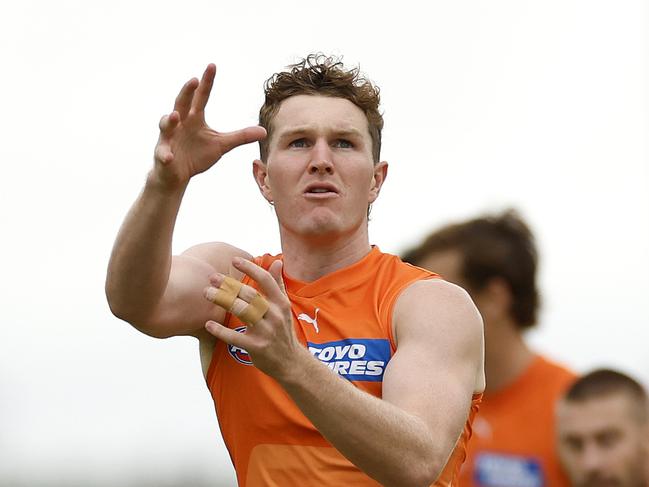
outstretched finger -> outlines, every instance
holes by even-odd
[[[192,101],[192,107],[194,111],[203,112],[209,99],[216,71],[216,67],[214,64],[210,63],[207,67],[197,88]]]
[[[219,139],[223,149],[223,153],[226,153],[236,147],[249,143],[256,142],[265,138],[266,136],[266,130],[260,126],[254,126],[232,132],[224,133],[219,133]]]
[[[210,278],[210,286],[204,288],[203,293],[204,297],[209,301],[236,315],[238,314],[235,309],[235,303],[239,309],[244,308],[254,300],[259,294],[253,287],[243,284],[232,279],[225,278],[225,276],[217,273]],[[231,282],[236,282],[235,287],[227,283],[228,280]]]
[[[253,262],[236,256],[232,261],[235,268],[246,274],[259,284],[260,290],[272,301],[279,303],[286,298],[285,294],[273,276],[267,271]]]
[[[184,119],[188,114],[191,108],[192,102],[196,88],[199,86],[199,82],[195,77],[186,82],[176,98],[174,106],[174,110],[178,112],[181,118]]]

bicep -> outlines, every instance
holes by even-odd
[[[483,356],[482,321],[475,307],[464,291],[443,281],[418,282],[402,294],[397,303],[394,313],[397,349],[386,370],[383,386],[383,399],[420,418],[429,428],[437,443],[446,453],[450,453],[465,424],[469,411],[473,394],[479,388]]]
[[[147,324],[138,328],[148,334],[160,337],[166,337],[180,335],[191,335],[195,336],[202,331],[206,321],[209,319],[222,322],[225,317],[225,310],[206,300],[203,295],[203,289],[209,285],[209,277],[216,272],[229,275],[232,257],[237,256],[249,258],[249,254],[229,245],[220,243],[210,243],[196,246],[191,248],[179,255],[173,257],[167,287],[150,320]]]

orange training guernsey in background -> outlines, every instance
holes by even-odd
[[[479,413],[473,425],[473,435],[467,446],[467,459],[461,470],[461,487],[490,487],[515,486],[544,487],[569,487],[569,481],[562,472],[555,450],[555,403],[575,378],[572,372],[537,355],[523,374],[510,385],[499,391],[485,393]]]
[[[358,469],[326,441],[277,382],[253,366],[246,351],[217,340],[206,379],[215,404],[222,434],[235,468],[239,485],[243,487],[376,486],[380,485]],[[382,397],[382,381],[386,366],[395,350],[392,334],[392,312],[398,296],[409,285],[418,280],[436,277],[433,273],[402,263],[397,256],[382,253],[374,246],[365,257],[356,263],[309,283],[299,282],[284,274],[284,281],[291,304],[297,337],[319,360],[360,389],[378,397]],[[464,458],[465,443],[471,433],[470,422],[480,401],[477,395],[473,400],[469,419],[448,464],[436,486],[455,486],[460,465]],[[234,316],[228,313],[225,325],[240,332],[245,332],[245,325]],[[266,269],[280,256],[267,255],[255,259],[256,263]],[[243,282],[257,287],[246,275]]]

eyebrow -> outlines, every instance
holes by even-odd
[[[317,127],[305,125],[291,128],[277,134],[278,139],[290,138],[292,136],[308,133]],[[339,136],[354,136],[358,137],[362,136],[362,132],[353,127],[347,127],[343,128],[336,128],[329,130]]]

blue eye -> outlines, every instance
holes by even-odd
[[[302,138],[301,139],[297,139],[291,142],[290,142],[289,146],[291,147],[298,148],[302,148],[306,147],[307,143],[306,144],[306,139]]]
[[[335,146],[339,148],[351,148],[354,146],[353,145],[350,141],[343,139],[338,139],[336,142]]]

